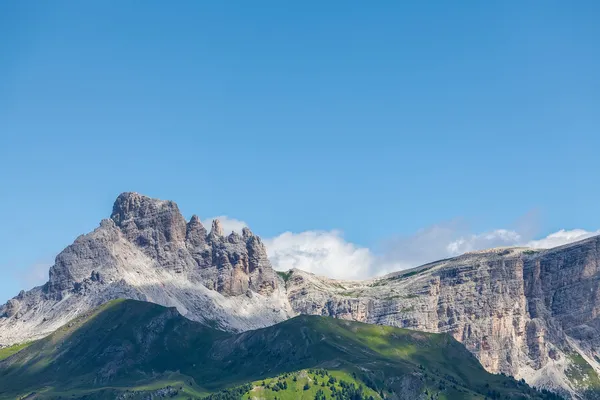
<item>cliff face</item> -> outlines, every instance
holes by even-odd
[[[107,301],[118,298],[136,299],[176,307],[182,315],[205,324],[232,331],[243,331],[271,325],[299,314],[311,314],[432,332],[448,332],[469,349],[488,371],[510,374],[534,385],[558,390],[565,395],[597,399],[600,388],[600,236],[549,250],[537,251],[521,248],[497,249],[471,253],[366,281],[337,281],[295,270],[286,275],[286,283],[273,271],[261,239],[248,229],[227,235],[216,220],[208,233],[196,215],[186,222],[175,203],[150,198],[134,193],[123,193],[115,201],[111,218],[102,221],[96,230],[80,237],[57,256],[46,284],[18,295],[0,307],[0,346],[45,336],[69,321]]]
[[[44,336],[73,318],[111,299],[126,298],[148,301],[167,306],[175,306],[185,317],[227,330],[238,331],[267,326],[286,319],[292,314],[283,289],[278,284],[278,278],[267,258],[265,247],[260,239],[246,228],[241,236],[235,233],[225,236],[218,221],[214,222],[211,230],[208,234],[196,215],[187,223],[174,202],[153,199],[134,193],[122,193],[115,202],[111,218],[104,220],[94,232],[79,237],[56,257],[55,263],[50,270],[49,280],[45,285],[20,294],[0,308],[0,344],[4,345]]]
[[[243,229],[243,236],[233,232],[226,237],[219,221],[214,219],[211,231],[207,234],[205,229],[195,214],[187,224],[174,202],[156,200],[134,193],[124,193],[118,197],[114,205],[111,218],[127,240],[134,244],[159,265],[168,270],[185,275],[209,288],[225,295],[234,296],[244,294],[250,290],[268,296],[277,289],[277,278],[267,257],[266,250],[260,239],[247,228]]]
[[[600,238],[596,237],[578,243],[544,251],[514,248],[472,253],[364,282],[347,282],[330,280],[294,270],[287,281],[287,293],[294,310],[300,313],[322,315],[433,332],[448,332],[475,354],[485,368],[492,372],[501,372],[525,379],[531,384],[554,389],[566,395],[597,399],[600,352],[599,287],[600,283],[599,250]]]
[[[328,315],[370,323],[395,326],[431,332],[448,332],[474,352],[487,369],[494,372],[503,371],[514,375],[518,369],[519,355],[524,349],[526,340],[527,308],[522,277],[523,261],[517,257],[507,258],[492,253],[479,255],[467,255],[455,260],[430,265],[406,272],[393,274],[381,279],[362,283],[354,282],[335,282],[308,276],[301,272],[293,273],[288,283],[288,294],[294,309],[302,313]],[[318,288],[319,284],[328,286]]]

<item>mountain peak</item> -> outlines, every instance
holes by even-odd
[[[183,242],[186,237],[186,222],[175,202],[156,199],[133,192],[125,192],[118,196],[113,206],[111,218],[129,240],[143,247],[154,247],[170,242]]]
[[[125,192],[120,194],[114,202],[111,217],[119,227],[124,222],[131,218],[143,218],[148,216],[154,211],[166,207],[179,213],[179,209],[175,203],[171,201],[167,201],[153,198],[134,192]]]
[[[134,192],[123,192],[115,201],[110,218],[103,220],[94,231],[80,236],[57,256],[49,272],[49,279],[46,284],[22,294],[0,308],[0,346],[43,336],[60,327],[66,320],[115,297],[144,300],[166,305],[177,304],[178,308],[186,317],[222,328],[236,331],[267,326],[280,321],[293,314],[288,302],[280,294],[277,281],[264,247],[257,237],[244,238],[238,233],[225,237],[220,221],[215,220],[209,235],[196,214],[186,221],[175,202],[153,198]],[[40,301],[53,306],[39,308]],[[262,296],[251,296],[252,291]]]
[[[224,233],[221,223],[219,219],[214,219],[212,222],[211,232],[210,232],[212,236],[221,237],[225,234]]]
[[[186,238],[189,243],[193,246],[203,248],[204,244],[205,244],[207,232],[200,220],[198,216],[194,214],[187,225]]]

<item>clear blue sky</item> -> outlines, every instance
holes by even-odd
[[[268,238],[284,231],[343,229],[348,240],[369,247],[392,235],[407,234],[441,221],[464,217],[477,232],[506,226],[533,209],[539,211],[541,234],[564,228],[599,229],[600,69],[600,1],[399,2],[307,1],[212,1],[66,1],[35,2],[5,1],[0,4],[0,244],[0,297],[17,294],[20,282],[13,276],[37,263],[50,262],[61,249],[109,215],[114,197],[126,190],[177,201],[186,216],[196,213],[203,217],[226,214],[247,221],[256,232]]]

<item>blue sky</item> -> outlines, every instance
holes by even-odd
[[[61,249],[109,215],[114,198],[124,190],[177,201],[185,216],[197,213],[203,218],[224,215],[244,221],[279,251],[273,259],[292,257],[289,248],[318,252],[324,244],[333,257],[321,259],[313,271],[335,274],[336,265],[358,263],[362,275],[381,271],[370,264],[393,258],[391,265],[403,266],[438,257],[452,247],[456,252],[486,245],[527,243],[563,229],[598,230],[598,159],[600,116],[600,4],[594,1],[406,2],[256,2],[69,1],[38,2],[36,7],[15,1],[0,4],[0,174],[2,189],[0,200],[0,273],[0,300],[15,295],[19,289],[38,282]]]

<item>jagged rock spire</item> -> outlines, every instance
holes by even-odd
[[[216,315],[224,311],[206,291],[214,290],[225,296],[243,296],[253,291],[263,295],[257,316],[248,315],[244,307],[231,311],[235,318],[225,317],[223,327],[238,330],[251,326],[259,327],[279,315],[287,315],[277,297],[269,297],[277,288],[278,281],[261,244],[248,230],[244,230],[244,239],[238,232],[225,237],[220,221],[214,220],[209,236],[198,215],[193,215],[188,221],[184,218],[175,202],[151,198],[135,192],[124,192],[115,199],[110,218],[103,220],[93,232],[80,236],[57,256],[54,264],[50,269],[48,282],[42,286],[21,294],[5,305],[0,305],[0,346],[31,338],[38,338],[61,326],[74,316],[73,311],[86,312],[92,307],[113,298],[129,298],[149,300],[165,305],[180,304],[188,310],[187,317],[205,320],[207,315]],[[178,278],[157,283],[157,270]],[[38,307],[40,300],[50,307]]]
[[[254,236],[254,234],[252,232],[248,227],[244,227],[242,230],[242,235],[244,239],[247,239]]]
[[[220,220],[216,219],[215,218],[212,222],[211,233],[210,231],[211,236],[220,237],[222,237],[224,234],[222,226]]]
[[[233,231],[228,235],[227,240],[230,243],[241,243],[242,241],[242,236],[240,236],[240,234],[234,231]]]
[[[186,236],[186,240],[192,245],[196,247],[203,245],[205,242],[207,233],[205,228],[197,215],[193,215],[187,225]]]

